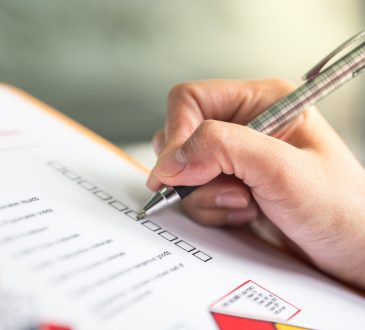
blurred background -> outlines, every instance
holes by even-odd
[[[117,144],[125,146],[130,152],[150,166],[153,161],[148,142],[156,130],[163,126],[166,96],[173,85],[187,80],[221,78],[244,79],[272,77],[283,77],[299,84],[304,73],[346,39],[358,32],[365,24],[364,0],[309,0],[303,1],[281,0],[272,1],[262,0],[251,1],[233,0],[154,0],[53,0],[0,0],[0,81],[18,86],[80,122]],[[320,110],[350,146],[359,159],[365,164],[365,95],[365,74],[348,84],[320,103]]]

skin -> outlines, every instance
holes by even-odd
[[[158,160],[147,181],[148,187],[155,191],[163,184],[172,185],[204,185],[188,196],[183,202],[186,212],[198,222],[204,225],[223,226],[241,226],[263,215],[283,233],[283,238],[289,245],[302,252],[314,265],[330,275],[364,289],[365,283],[365,171],[339,137],[313,106],[272,136],[267,136],[244,126],[271,105],[292,91],[294,87],[290,83],[280,80],[238,81],[221,80],[217,81],[200,81],[181,84],[172,89],[168,98],[168,107],[165,126],[154,138],[153,144],[158,156]]]

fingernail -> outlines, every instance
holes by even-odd
[[[257,214],[256,210],[232,210],[234,211],[230,211],[227,215],[227,223],[230,224],[237,225],[246,223],[254,219],[257,215]]]
[[[181,149],[179,149],[175,151],[166,156],[159,160],[156,166],[155,171],[158,175],[165,176],[174,176],[181,172],[185,167],[186,165],[186,159],[184,153]]]
[[[216,196],[215,201],[216,205],[220,207],[233,208],[242,208],[247,207],[248,203],[246,197],[241,194],[234,192],[225,192],[227,193],[223,193]]]

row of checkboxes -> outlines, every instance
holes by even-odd
[[[100,199],[108,203],[112,207],[118,211],[123,213],[132,219],[136,221],[140,221],[138,218],[138,213],[133,210],[130,210],[128,206],[118,200],[114,199],[112,195],[98,188],[96,185],[89,181],[84,179],[79,175],[75,172],[68,169],[60,163],[52,161],[47,164],[71,180],[74,181],[84,189],[89,191]],[[175,245],[189,253],[190,253],[202,261],[206,262],[212,259],[212,257],[201,251],[196,249],[194,246],[187,242],[178,238],[178,237],[171,233],[165,230],[161,227],[153,222],[149,220],[141,221],[141,224],[150,230],[157,233],[160,236],[169,241],[174,243]]]
[[[171,242],[174,242],[175,245],[189,253],[197,249],[192,245],[185,241],[180,239],[169,231],[163,230],[160,226],[149,220],[146,220],[141,222],[142,225],[154,232],[157,232],[158,235]],[[213,258],[202,251],[198,250],[191,254],[199,259],[206,262]],[[138,213],[132,210],[128,211],[124,213],[131,218],[136,221],[140,221],[138,218]]]
[[[159,235],[167,240],[171,242],[174,242],[175,245],[184,250],[188,252],[192,252],[197,249],[192,245],[184,240],[178,239],[178,237],[171,233],[165,230],[158,232],[158,236]],[[162,228],[153,222],[149,220],[145,220],[147,221],[142,222],[142,225],[155,232],[156,232],[162,229]],[[213,258],[201,251],[197,250],[192,254],[196,257],[201,260],[205,262],[206,262]]]

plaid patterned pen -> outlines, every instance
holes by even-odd
[[[316,73],[316,75],[301,86],[260,115],[246,126],[269,135],[273,133],[304,111],[307,107],[316,103],[327,95],[353,78],[360,73],[364,71],[365,67],[365,43],[363,43],[323,71]],[[365,29],[355,37],[365,35]],[[326,62],[331,59],[327,58]]]

